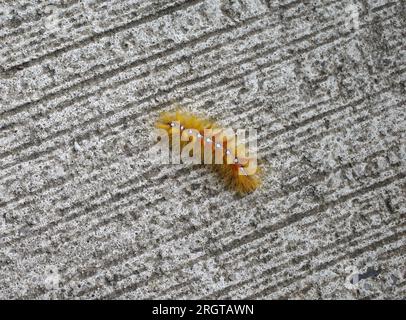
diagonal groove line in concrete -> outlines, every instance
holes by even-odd
[[[108,202],[111,203],[112,201],[114,202],[118,201],[124,197],[127,193],[127,195],[132,194],[138,190],[145,188],[145,184],[141,184],[131,188],[130,190],[123,193],[124,192],[119,192],[113,195],[112,194],[112,198],[106,200],[101,203],[97,204],[95,208],[99,207]],[[55,221],[46,226],[43,227],[39,229],[30,235],[34,235],[40,232],[44,231],[61,223],[64,223],[81,216],[77,213],[75,214],[69,215],[69,219],[65,218],[60,221]],[[88,206],[89,200],[85,200],[80,204],[79,202],[79,205],[84,205]],[[25,239],[25,237],[20,237],[16,239]],[[71,210],[75,208],[70,207],[66,208]],[[96,200],[98,199],[97,194],[96,196]],[[179,169],[182,170],[184,169]]]
[[[329,244],[321,248],[318,248],[303,255],[299,255],[287,260],[283,263],[279,264],[273,268],[263,271],[260,276],[256,275],[254,278],[250,278],[240,282],[232,284],[219,290],[212,293],[202,298],[203,299],[224,299],[224,295],[228,294],[235,288],[239,288],[243,285],[251,283],[255,279],[259,279],[263,276],[265,277],[270,274],[277,275],[275,274],[283,271],[285,267],[298,264],[312,258],[318,257],[322,254],[328,252],[329,256],[334,255],[337,253],[342,253],[342,247],[344,244],[347,248],[349,244],[357,243],[363,238],[364,232],[357,232],[359,233],[352,234],[343,238],[341,238],[337,241]],[[372,235],[368,235],[367,239],[372,239],[378,235],[383,233],[378,231],[385,229],[384,228],[380,228],[377,232]],[[379,227],[385,227],[382,223]],[[274,256],[272,258],[277,259],[279,258]],[[405,225],[405,224],[397,227],[399,228]],[[260,283],[255,284],[260,286]],[[340,245],[340,247],[335,247]]]
[[[205,0],[186,0],[186,1],[169,6],[160,10],[156,12],[145,16],[140,19],[137,19],[115,27],[103,31],[95,35],[88,37],[77,42],[61,48],[55,50],[47,53],[41,56],[19,64],[7,68],[2,72],[11,72],[13,73],[20,70],[42,62],[50,58],[59,56],[61,54],[79,48],[108,36],[111,36],[118,32],[122,31],[147,23],[164,16],[172,14],[178,11],[183,10],[189,7],[197,5]]]
[[[314,272],[322,270],[339,262],[343,259],[348,258],[352,258],[374,249],[377,246],[387,245],[395,242],[400,240],[404,236],[406,235],[406,231],[402,231],[404,232],[397,233],[384,238],[378,241],[373,242],[363,247],[357,249],[353,251],[348,255],[344,254],[339,256],[339,257],[329,261],[327,261],[315,267]],[[281,282],[266,288],[250,296],[245,297],[245,299],[257,299],[263,296],[272,292],[283,283],[287,284],[285,280]],[[309,275],[304,275],[296,276],[286,281],[290,284],[305,278]]]
[[[84,123],[80,124],[79,127],[83,126],[96,121],[99,121],[104,118],[111,117],[117,113],[122,111],[136,104],[135,102],[117,111],[111,111],[96,118],[89,120]],[[293,59],[291,56],[287,59],[281,59],[281,61],[266,63],[262,65],[254,70],[249,70],[238,76],[245,76],[253,72],[260,67],[265,68],[276,64],[281,63],[289,59]],[[42,154],[48,153],[54,149],[58,149],[58,145],[57,147],[51,147],[43,151],[39,152],[26,156],[25,160],[21,160],[24,162],[34,159]],[[339,38],[330,40],[315,47],[307,48],[302,51],[304,52],[314,50],[320,46],[337,40]],[[137,102],[140,103],[144,103],[155,98],[160,95],[162,95],[162,93],[158,94],[155,94],[149,97],[145,98]],[[195,82],[199,82],[203,81],[213,75],[209,74],[193,80],[191,81]],[[3,170],[21,163],[20,161],[3,166]],[[174,87],[183,87],[188,85],[190,81],[188,82],[179,84]],[[71,128],[60,131],[60,135],[69,132]],[[254,57],[245,59],[245,63],[255,59],[258,57]],[[82,133],[81,136],[88,136],[89,132],[92,132],[96,130],[91,130],[88,132]],[[214,84],[208,86],[210,88],[219,84]],[[213,73],[218,73],[222,70],[218,70]],[[274,52],[274,49],[271,49],[270,52]],[[74,139],[77,140],[81,138],[77,137]],[[116,123],[120,123],[123,118]],[[46,138],[43,140],[48,140],[50,138]],[[154,110],[154,108],[150,108],[150,110]],[[201,87],[198,91],[202,90]],[[231,79],[227,81],[231,81]],[[207,90],[205,88],[203,90]],[[338,37],[341,38],[342,36]]]
[[[212,253],[210,256],[217,256],[225,252],[231,251],[237,247],[251,242],[259,238],[263,237],[267,234],[283,228],[293,223],[295,223],[311,215],[323,212],[328,209],[355,197],[371,192],[379,188],[385,187],[393,183],[406,177],[406,173],[404,172],[375,183],[369,186],[356,190],[327,203],[321,204],[312,209],[298,213],[292,215],[286,219],[274,224],[266,226],[243,237],[235,240],[224,246],[220,249]],[[106,264],[107,267],[111,267],[111,265],[116,265],[124,261],[128,258],[126,255],[123,259],[119,259],[112,264]],[[209,258],[209,256],[205,255],[203,259]],[[87,293],[87,290],[85,293],[78,295],[81,296]],[[203,258],[200,256],[199,260]]]
[[[149,56],[144,57],[119,66],[114,69],[105,71],[95,75],[93,75],[89,78],[81,79],[79,82],[54,92],[47,93],[42,97],[36,100],[27,102],[4,111],[0,115],[1,116],[6,117],[17,114],[28,109],[32,106],[42,103],[45,103],[57,97],[62,96],[73,89],[80,88],[84,85],[108,79],[122,72],[150,62],[156,60],[164,58],[178,51],[185,49],[186,47],[193,46],[201,42],[217,36],[221,34],[225,34],[233,30],[247,26],[259,20],[265,16],[263,15],[259,15],[243,21],[237,24],[226,26],[225,28],[213,30],[198,37],[155,53]],[[169,63],[164,63],[163,66],[170,66],[176,62],[182,61],[184,58],[182,55],[181,59],[178,58]],[[141,74],[126,80],[136,79],[148,74],[150,72],[145,72]],[[238,40],[244,38],[246,34],[244,34],[231,40]],[[214,48],[215,49],[221,48],[224,45],[228,45],[228,43],[222,43]],[[202,53],[213,50],[210,47],[201,51]],[[103,90],[102,88],[92,93],[92,94]],[[252,34],[252,31],[247,31],[248,35]],[[64,100],[60,103],[64,106]],[[6,124],[4,126],[8,128],[10,126]],[[261,31],[261,29],[255,31]]]
[[[126,293],[130,292],[134,289],[139,288],[146,285],[152,279],[146,279],[146,280],[132,284],[124,288],[114,291],[103,297],[103,299],[113,299],[117,298]],[[299,258],[300,261],[307,259],[311,254],[316,252],[319,250],[315,250],[315,251],[309,254],[310,255],[305,255],[301,257],[296,257],[289,261],[283,264],[287,266],[294,260]],[[211,295],[203,297],[202,299],[209,299],[218,298],[217,293],[212,293]],[[273,272],[277,271],[281,268],[277,267],[273,267],[271,270],[266,270],[262,273],[265,275],[272,271]],[[399,233],[395,233],[394,235],[388,238],[393,238],[393,236],[397,237],[396,240],[399,240]],[[164,275],[158,276],[153,277],[153,279],[158,279],[156,278],[164,277]],[[175,269],[176,271],[181,270],[184,266]],[[243,283],[238,283],[232,286],[239,286]],[[245,280],[245,283],[249,283],[251,279],[247,279],[249,280]],[[345,245],[345,240],[349,239],[345,239],[342,241]],[[351,239],[351,241],[355,241],[358,239]],[[400,234],[405,234],[406,231],[402,231],[404,232]],[[197,258],[200,262],[201,257]],[[373,242],[370,246],[374,245]],[[357,252],[358,249],[354,251]],[[379,242],[381,241],[377,241],[377,243]],[[327,261],[330,262],[332,261]],[[88,293],[90,292],[85,292]]]

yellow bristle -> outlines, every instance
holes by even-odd
[[[224,156],[224,164],[212,164],[211,167],[220,174],[226,185],[241,194],[249,193],[256,190],[261,184],[261,171],[259,167],[253,168],[250,166],[253,159],[246,157],[245,145],[240,145],[234,148],[231,148],[231,155],[232,159],[238,155],[239,163],[226,162],[228,156]],[[222,130],[213,121],[182,110],[183,109],[178,109],[173,112],[163,112],[159,118],[155,125],[157,128],[167,130],[171,141],[172,133],[181,131],[179,130],[181,129],[172,127],[170,123],[177,122],[186,130],[189,129],[193,129],[198,131],[203,135],[205,129],[217,129]],[[181,145],[182,148],[188,142],[184,142]]]

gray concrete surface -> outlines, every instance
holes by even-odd
[[[54,0],[1,0],[0,9],[0,299],[46,299],[245,298],[258,299],[404,299],[406,295],[406,238],[405,53],[405,2],[400,0],[316,0],[306,1],[284,0]],[[217,118],[222,125],[237,128],[255,127],[259,132],[260,155],[267,165],[263,189],[241,199],[225,189],[207,169],[155,164],[149,153],[152,143],[150,132],[160,111],[170,109],[172,101],[179,101],[189,109]]]

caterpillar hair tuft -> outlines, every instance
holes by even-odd
[[[257,165],[256,157],[246,156],[247,150],[245,143],[231,143],[233,137],[227,136],[223,137],[218,141],[219,135],[226,131],[218,126],[214,121],[183,110],[180,108],[171,112],[162,112],[155,124],[156,128],[165,130],[169,138],[169,144],[172,148],[172,142],[176,134],[187,137],[180,142],[181,151],[189,143],[193,141],[206,153],[211,154],[213,159],[216,152],[220,152],[223,161],[219,164],[213,160],[210,163],[204,162],[205,164],[210,166],[213,171],[217,172],[224,181],[225,185],[243,195],[255,191],[261,184],[261,178],[262,174],[260,169]],[[203,154],[200,159],[203,162]]]

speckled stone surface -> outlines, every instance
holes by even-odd
[[[404,299],[406,295],[406,87],[405,1],[397,0],[280,0],[54,0],[0,0],[0,299],[127,299],[186,298],[313,299]],[[174,100],[192,110],[215,118],[225,127],[258,129],[258,148],[266,170],[262,189],[242,198],[227,190],[207,169],[155,163],[151,154],[153,123],[161,111],[171,109]]]

